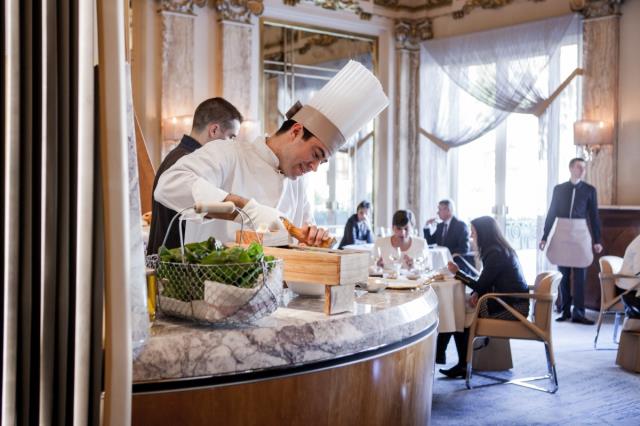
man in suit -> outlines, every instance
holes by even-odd
[[[441,221],[436,226],[436,218],[432,218],[427,221],[423,230],[424,237],[429,244],[435,244],[448,248],[452,255],[457,254],[473,265],[474,260],[473,256],[470,252],[469,231],[467,224],[457,219],[454,215],[454,204],[452,200],[444,199],[439,202],[437,214]],[[472,272],[464,262],[457,255],[454,261],[463,271],[468,273]]]
[[[181,158],[195,151],[208,142],[220,139],[234,139],[237,135],[243,118],[239,111],[229,102],[222,98],[216,97],[204,101],[195,109],[192,128],[190,135],[184,135],[181,141],[163,160],[155,176],[152,194],[155,190],[160,176]],[[156,254],[164,239],[170,223],[176,212],[160,203],[152,195],[152,216],[147,251],[147,255]],[[179,231],[176,223],[174,222],[166,241],[166,248],[174,248],[180,246]]]
[[[473,265],[474,260],[473,256],[470,252],[469,231],[467,224],[457,219],[454,215],[454,205],[452,200],[444,199],[439,202],[437,214],[441,221],[440,223],[436,225],[436,218],[432,218],[427,221],[423,230],[425,238],[429,244],[438,244],[436,245],[447,247],[451,253],[461,255],[455,257],[454,260],[461,270],[467,273],[473,273],[462,258]],[[453,333],[439,333],[437,339],[436,363],[441,364],[446,364],[446,348]]]
[[[586,171],[586,161],[581,158],[575,158],[570,161],[569,166],[571,177],[569,181],[555,186],[550,207],[546,217],[543,235],[539,246],[540,250],[544,250],[551,229],[557,218],[563,218],[588,219],[590,225],[594,243],[593,250],[597,253],[602,252],[600,225],[597,202],[596,188],[583,181]],[[585,316],[584,299],[584,290],[587,268],[574,268],[558,265],[558,269],[562,276],[560,285],[562,306],[562,315],[555,320],[561,322],[571,319],[572,322],[591,325],[595,322]],[[570,279],[573,272],[573,299]],[[570,311],[573,302],[573,312]]]

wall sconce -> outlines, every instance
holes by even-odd
[[[251,142],[256,139],[259,135],[260,127],[260,121],[249,119],[245,119],[241,124],[239,132],[237,136],[237,140],[245,142]]]
[[[574,123],[574,144],[582,147],[589,156],[596,155],[603,145],[609,145],[613,144],[613,127],[611,123],[603,121],[585,120],[581,120]]]
[[[193,116],[189,115],[179,116],[169,117],[162,120],[162,158],[177,145],[185,134],[190,134],[192,126]]]

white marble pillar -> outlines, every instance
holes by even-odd
[[[417,21],[409,21],[404,20],[396,22],[395,31],[397,47],[396,62],[397,66],[396,83],[396,109],[394,155],[394,188],[396,188],[393,199],[394,209],[411,209],[419,219],[422,213],[420,208],[423,188],[427,188],[424,182],[425,176],[420,166],[420,161],[423,151],[420,146],[419,129],[419,74],[420,56],[419,43],[433,37],[431,20]]]
[[[592,153],[591,160],[588,164],[587,180],[596,187],[598,194],[598,203],[604,205],[611,205],[616,203],[616,165],[618,122],[618,86],[619,64],[619,35],[620,29],[619,0],[597,0],[586,2],[580,11],[585,17],[583,25],[583,66],[585,70],[583,81],[583,95],[582,118],[586,120],[600,120],[613,124],[613,144],[604,146],[597,152]]]
[[[216,0],[216,7],[221,28],[220,52],[221,56],[221,96],[236,106],[243,115],[245,120],[256,121],[260,110],[259,87],[261,78],[260,67],[259,22],[254,18],[261,15],[264,9],[262,1],[248,0]]]

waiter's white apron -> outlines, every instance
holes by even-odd
[[[575,188],[573,189],[569,218],[557,218],[552,231],[546,254],[549,261],[558,266],[584,268],[590,266],[593,261],[592,240],[586,219],[581,219],[571,218],[575,195]]]

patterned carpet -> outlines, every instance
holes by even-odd
[[[499,385],[467,390],[463,380],[449,380],[437,372],[435,380],[431,421],[435,425],[640,425],[640,375],[627,372],[615,364],[617,346],[612,341],[613,322],[611,317],[602,327],[599,340],[599,348],[609,348],[610,350],[593,350],[595,327],[569,323],[554,323],[553,337],[559,386],[558,392],[553,395],[513,385]],[[514,368],[511,372],[514,378],[543,375],[547,370],[543,343],[514,340],[511,344]],[[447,351],[448,368],[458,360],[452,339]],[[474,384],[491,383],[488,379],[474,376]],[[596,318],[596,313],[589,312],[590,318]],[[538,381],[538,385],[547,385],[546,381]],[[509,377],[509,372],[501,376]]]

